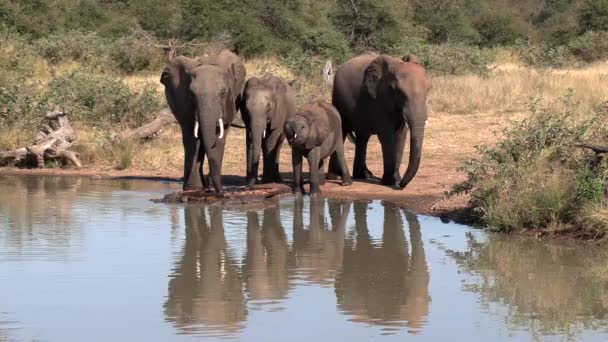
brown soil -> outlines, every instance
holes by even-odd
[[[425,139],[422,164],[416,177],[405,190],[394,190],[374,182],[355,181],[352,186],[343,187],[332,180],[320,188],[326,197],[368,200],[388,200],[398,202],[418,213],[440,216],[452,216],[466,207],[467,198],[463,196],[445,199],[445,193],[456,183],[464,179],[464,175],[455,170],[461,161],[475,155],[475,145],[493,143],[496,138],[492,132],[506,121],[507,117],[493,114],[447,115],[435,114],[430,117]],[[0,175],[45,175],[78,176],[101,178],[125,178],[181,181],[181,170],[150,170],[134,168],[126,171],[120,171],[107,168],[86,168],[80,169],[28,169],[0,168]],[[223,182],[227,185],[244,185],[244,155],[231,151],[229,146],[226,154],[237,156],[225,160]],[[368,149],[368,167],[377,176],[382,176],[382,158],[380,146],[376,138],[371,139]],[[290,150],[286,145],[281,154],[281,169],[286,180],[291,180]],[[235,130],[230,138],[229,145],[238,146],[244,144],[244,135],[241,130]],[[354,146],[348,141],[345,146],[347,159],[351,164],[354,156]],[[406,170],[409,146],[406,147],[402,172]]]

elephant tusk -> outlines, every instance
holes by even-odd
[[[264,128],[263,134],[263,138],[267,137],[266,136],[266,131]]]
[[[195,138],[198,138],[198,134],[199,124],[197,120],[195,118],[194,134]]]
[[[293,135],[295,136],[293,138],[294,140],[297,139],[297,133]]]
[[[219,122],[220,131],[219,138],[220,139],[222,139],[224,135],[224,127],[222,118],[220,118],[218,122]]]
[[[429,126],[428,125],[428,120],[425,120],[425,127]]]

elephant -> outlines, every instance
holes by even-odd
[[[429,292],[430,278],[419,221],[415,215],[389,202],[383,202],[384,216],[381,241],[375,241],[369,231],[367,216],[369,211],[367,202],[357,201],[354,205],[354,233],[348,234],[344,248],[343,265],[334,283],[338,306],[342,312],[352,317],[354,321],[389,326],[404,326],[416,331],[421,329],[427,321],[431,299]],[[409,244],[405,234],[402,211],[404,212],[409,228]]]
[[[287,298],[290,289],[289,266],[289,246],[287,235],[280,219],[280,209],[277,202],[277,207],[263,208],[262,225],[257,211],[247,211],[247,242],[245,259],[243,263],[242,271],[249,299],[254,301],[275,302]]]
[[[227,132],[230,125],[235,116],[246,73],[245,67],[239,57],[227,50],[223,50],[217,56],[203,56],[195,58],[191,58],[184,56],[177,56],[168,61],[161,75],[160,82],[164,85],[166,98],[170,108],[181,128],[184,151],[184,190],[205,188],[209,187],[209,183],[203,175],[202,166],[206,155],[208,160],[211,179],[216,192],[222,193],[221,171]]]
[[[295,92],[286,81],[269,73],[261,77],[252,77],[246,83],[241,98],[239,108],[247,130],[246,143],[247,171],[247,189],[257,183],[260,150],[262,146],[263,156],[263,170],[262,183],[277,182],[282,182],[279,170],[280,149],[285,138],[283,127],[286,119],[291,117],[296,113]]]
[[[232,253],[225,234],[222,208],[218,206],[203,207],[197,206],[184,206],[185,239],[181,257],[176,260],[168,285],[168,293],[164,308],[165,319],[185,334],[203,332],[233,336],[238,334],[244,326],[248,315],[246,294],[243,288],[244,281],[236,258]]]
[[[332,95],[332,103],[340,113],[342,121],[343,137],[350,136],[354,138],[356,147],[353,169],[353,179],[369,179],[374,177],[366,165],[367,144],[371,135],[377,135],[381,144],[384,168],[381,184],[404,189],[414,178],[420,166],[424,133],[427,120],[427,107],[426,102],[431,86],[425,75],[425,69],[415,55],[409,54],[400,59],[391,56],[372,53],[365,53],[349,60],[340,66],[335,73]],[[403,178],[400,177],[399,168],[402,160],[408,129],[411,133],[409,163]],[[339,159],[331,157],[329,174],[333,179],[340,169]]]
[[[285,121],[284,131],[292,150],[292,161],[295,186],[294,190],[298,195],[303,192],[301,177],[303,155],[308,159],[310,174],[310,195],[320,194],[319,186],[325,183],[325,176],[323,167],[324,159],[330,156],[337,158],[339,165],[343,186],[351,185],[352,181],[346,164],[342,134],[340,115],[333,106],[323,101],[307,104],[297,111],[295,115]]]
[[[335,200],[328,201],[324,198],[311,199],[309,203],[308,218],[309,222],[304,223],[304,200],[297,197],[294,201],[293,214],[293,230],[292,263],[305,270],[303,273],[305,281],[323,286],[331,286],[335,274],[340,272],[343,261],[344,242],[346,235],[348,217],[352,201],[339,202]],[[325,219],[325,205],[327,201],[331,222],[331,226],[327,225]]]

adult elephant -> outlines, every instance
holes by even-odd
[[[169,61],[162,73],[160,82],[165,86],[165,93],[167,101],[182,130],[182,140],[184,148],[184,190],[206,188],[209,184],[203,176],[202,166],[206,155],[208,160],[210,173],[214,188],[218,193],[222,191],[221,178],[221,171],[227,131],[236,114],[237,105],[246,75],[245,67],[239,57],[227,50],[223,50],[217,56],[204,56],[193,58],[178,56]]]
[[[374,177],[366,165],[366,150],[370,135],[377,135],[381,143],[384,166],[384,173],[380,182],[384,185],[406,187],[417,173],[421,159],[423,139],[427,116],[426,98],[430,88],[430,84],[425,75],[425,70],[416,57],[410,54],[400,59],[391,56],[372,53],[365,53],[349,60],[339,67],[335,75],[332,96],[333,105],[339,110],[342,120],[343,136],[354,135],[356,147],[353,169],[353,178],[363,179]],[[408,128],[411,132],[409,164],[402,179],[399,170],[402,159]],[[339,173],[340,168],[336,158],[332,158],[330,165],[330,172],[333,176]]]
[[[260,150],[263,154],[263,168],[262,183],[282,182],[279,170],[280,149],[285,138],[283,127],[286,119],[294,115],[296,111],[296,105],[295,92],[284,79],[270,74],[266,74],[261,77],[252,77],[245,84],[239,108],[247,130],[246,145],[247,169],[247,189],[257,183]]]

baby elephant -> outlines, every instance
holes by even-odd
[[[246,143],[247,167],[247,189],[257,183],[260,149],[262,150],[263,158],[263,168],[262,183],[277,182],[282,182],[279,170],[279,164],[280,150],[285,137],[283,131],[283,127],[286,119],[294,115],[296,110],[295,99],[295,92],[283,79],[267,73],[263,77],[251,77],[245,85],[239,107],[247,130]]]
[[[296,193],[303,193],[303,188],[301,178],[303,155],[307,158],[310,171],[310,194],[316,194],[320,192],[319,186],[325,183],[325,177],[323,165],[324,159],[333,155],[337,158],[341,171],[342,185],[351,185],[352,181],[346,165],[345,159],[340,116],[336,109],[331,105],[325,102],[318,102],[311,104],[307,104],[297,111],[295,115],[287,120],[284,127],[284,131],[288,141],[292,148],[292,160]]]

